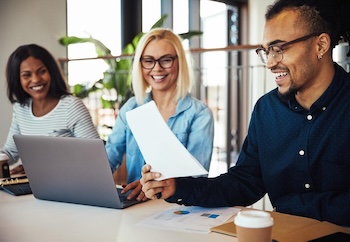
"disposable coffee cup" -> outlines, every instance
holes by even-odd
[[[9,166],[9,159],[7,155],[2,153],[0,153],[0,178],[8,178],[10,177]]]
[[[270,214],[270,213],[262,211],[256,210],[242,210],[235,216],[234,222],[236,226],[237,240],[239,242],[271,242],[271,235],[273,223],[273,219]]]

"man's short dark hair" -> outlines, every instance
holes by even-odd
[[[348,42],[350,46],[350,0],[278,0],[269,6],[265,15],[266,20],[269,20],[284,10],[293,9],[300,11],[300,16],[308,28],[310,33],[318,33],[323,32],[329,34],[331,41],[331,46],[334,48],[341,41]],[[350,50],[347,55],[350,56]]]

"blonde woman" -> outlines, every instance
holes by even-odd
[[[106,148],[111,168],[113,172],[121,165],[124,155],[126,155],[126,163],[128,174],[128,185],[124,184],[124,192],[134,189],[128,198],[131,199],[136,196],[139,201],[147,199],[141,189],[141,185],[139,181],[141,177],[141,170],[145,162],[139,148],[126,120],[126,112],[131,110],[152,100],[155,102],[158,109],[164,120],[175,135],[179,140],[202,165],[205,169],[209,170],[212,152],[214,129],[214,123],[212,113],[208,107],[202,102],[192,97],[190,93],[193,81],[193,70],[187,55],[183,47],[181,38],[168,29],[160,28],[156,28],[151,30],[141,38],[135,53],[132,71],[132,84],[135,96],[131,98],[124,104],[119,113],[115,124],[106,144]]]

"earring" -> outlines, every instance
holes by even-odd
[[[317,56],[318,60],[321,60],[323,56],[324,55],[320,54]]]

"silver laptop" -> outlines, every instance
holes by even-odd
[[[14,139],[34,196],[38,199],[88,205],[111,208],[120,209],[139,203],[137,200],[127,200],[125,194],[120,194],[121,188],[116,188],[103,141],[99,139],[92,139],[60,137],[21,135],[14,135]]]

